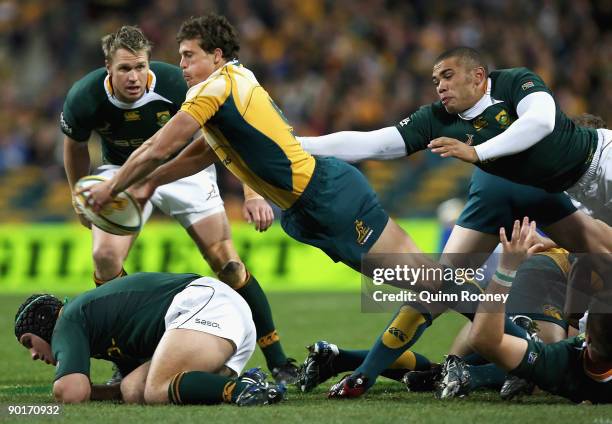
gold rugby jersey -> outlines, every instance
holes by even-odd
[[[315,159],[303,149],[294,136],[292,128],[267,92],[260,86],[253,73],[234,60],[226,64],[204,81],[192,87],[188,92],[181,110],[189,114],[200,124],[206,140],[213,149],[223,164],[239,179],[261,195],[269,199],[283,209],[289,208],[303,193],[313,174],[315,166]]]

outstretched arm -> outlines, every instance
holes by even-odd
[[[137,200],[142,206],[146,203],[158,187],[189,176],[197,173],[205,169],[217,160],[217,156],[206,142],[202,136],[195,140],[178,155],[174,158],[155,169],[150,175],[139,182],[130,187],[129,191]]]
[[[504,369],[509,371],[515,369],[521,362],[527,349],[527,342],[520,338],[504,334],[505,310],[505,304],[499,300],[492,302],[481,302],[474,319],[469,336],[469,341],[473,348],[487,359]],[[527,258],[542,248],[541,243],[534,244],[535,221],[530,223],[526,217],[521,225],[516,221],[513,230],[511,241],[507,240],[504,229],[500,229],[500,238],[504,248],[499,267],[487,289],[486,294],[508,294],[510,290],[514,276],[520,264]]]
[[[348,131],[344,131],[316,137],[297,137],[305,150],[315,156],[332,156],[348,162],[356,162],[368,159],[388,160],[403,157],[407,155],[406,146],[402,137],[396,127],[388,127],[377,130],[368,132]]]
[[[199,125],[193,117],[187,113],[179,111],[169,122],[131,154],[128,159],[113,178],[107,181],[97,184],[82,192],[89,191],[89,204],[96,213],[117,194],[144,178],[159,166],[168,160],[173,154],[186,145],[195,132],[199,129]]]

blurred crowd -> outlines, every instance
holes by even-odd
[[[484,53],[491,69],[526,66],[540,74],[553,90],[562,108],[569,116],[589,111],[612,122],[612,32],[607,28],[612,20],[612,2],[577,0],[476,0],[469,1],[387,0],[229,0],[225,1],[155,0],[0,0],[0,153],[0,178],[25,166],[40,168],[47,182],[64,179],[61,149],[62,136],[58,123],[64,97],[73,82],[104,63],[99,38],[125,24],[134,24],[141,27],[154,44],[153,59],[179,63],[175,35],[183,19],[213,11],[225,14],[238,30],[242,43],[239,59],[256,74],[259,80],[277,102],[300,135],[313,135],[348,129],[367,130],[395,124],[423,104],[436,100],[430,74],[434,58],[444,50],[457,45],[473,46]],[[238,185],[223,173],[222,186],[235,191]]]

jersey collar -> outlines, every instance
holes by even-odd
[[[147,85],[143,96],[135,102],[132,103],[124,102],[115,97],[113,87],[110,79],[110,75],[107,75],[104,81],[104,87],[109,101],[115,106],[121,109],[136,109],[149,103],[156,100],[160,100],[168,103],[172,103],[172,101],[160,95],[154,91],[157,83],[157,78],[154,72],[150,68],[147,80]]]
[[[227,61],[225,64],[211,74],[205,81],[211,79],[221,73],[223,69],[230,65],[240,66],[238,59],[234,59]]]
[[[503,101],[494,99],[491,96],[492,85],[492,81],[490,77],[487,80],[487,87],[485,93],[474,106],[458,114],[461,119],[466,120],[471,120],[475,118],[481,114],[489,107],[498,103],[500,103]]]

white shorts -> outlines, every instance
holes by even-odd
[[[591,216],[612,225],[612,130],[604,129],[598,129],[598,145],[593,157],[592,163],[588,171],[583,175],[579,181],[567,190],[567,194],[572,198],[578,201],[591,212]]]
[[[198,173],[162,186],[158,187],[143,210],[143,223],[148,220],[152,212],[153,205],[160,209],[163,213],[176,219],[186,229],[200,220],[214,214],[224,211],[223,204],[216,181],[216,171],[213,165]],[[110,178],[115,175],[120,167],[115,165],[103,165],[96,169],[95,174]]]
[[[251,311],[245,300],[227,285],[215,279],[208,277],[203,277],[193,281],[182,291],[175,296],[165,316],[165,329],[190,329],[214,335],[232,341],[237,349],[225,364],[239,376],[255,349],[256,341],[256,332]]]

